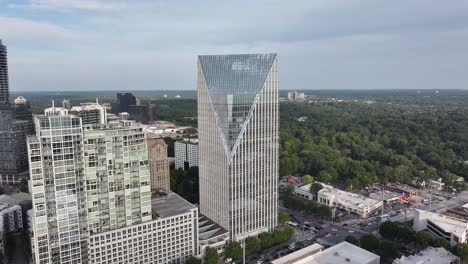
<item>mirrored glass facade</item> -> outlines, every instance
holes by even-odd
[[[278,71],[276,54],[245,54],[241,55],[217,55],[199,56],[198,65],[198,116],[200,184],[200,212],[230,231],[231,239],[236,240],[270,230],[277,225],[278,142]]]

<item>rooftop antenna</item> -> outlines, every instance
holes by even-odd
[[[52,108],[55,108],[54,101],[53,99],[52,102]]]
[[[96,104],[99,104],[98,97],[96,97]]]

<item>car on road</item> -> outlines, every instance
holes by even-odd
[[[340,226],[345,227],[349,226],[348,225],[347,223],[344,223]]]
[[[332,232],[337,232],[338,230],[334,228],[330,230],[334,231]]]
[[[354,231],[352,230],[347,231],[350,233],[354,233]]]
[[[319,229],[320,230],[322,230],[326,228],[324,226],[320,226]]]

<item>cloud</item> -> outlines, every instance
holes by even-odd
[[[196,54],[263,52],[279,51],[282,89],[329,88],[437,88],[441,87],[468,88],[468,77],[460,70],[468,67],[468,2],[456,0],[450,4],[434,0],[395,1],[379,0],[298,0],[293,3],[278,0],[196,1],[159,1],[155,0],[109,1],[34,0],[26,5],[40,8],[12,9],[0,18],[0,34],[10,51],[12,89],[31,89],[27,87],[41,87],[49,89],[126,89],[131,86],[135,89],[193,89],[195,85]],[[43,79],[53,73],[57,73],[57,78]]]
[[[71,11],[75,10],[84,11],[97,11],[101,12],[116,11],[121,10],[127,7],[127,4],[124,2],[118,2],[98,0],[32,0],[26,4],[10,4],[10,8],[20,8],[41,9],[45,9],[59,11]]]

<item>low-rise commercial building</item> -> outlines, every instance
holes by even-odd
[[[450,216],[416,209],[414,214],[413,227],[414,230],[417,231],[427,230],[436,236],[445,238],[449,243],[453,246],[459,243],[467,243],[468,239],[468,223],[467,219],[463,220]]]
[[[440,191],[444,189],[445,185],[445,183],[439,181],[433,180],[429,180],[426,185],[429,188]]]
[[[318,203],[326,205],[330,207],[336,207],[344,210],[348,212],[355,213],[359,215],[364,218],[368,217],[371,213],[377,210],[383,206],[383,202],[379,200],[368,198],[364,196],[352,193],[337,189],[332,186],[320,183],[323,187],[319,192],[318,190],[317,199],[316,199]],[[311,200],[315,198],[313,194],[310,191],[310,184],[298,187],[294,191],[294,195]]]
[[[272,264],[328,264],[333,263],[340,264],[338,263],[355,264],[380,264],[380,256],[370,252],[348,242],[343,242],[329,248],[323,250],[324,247],[319,244],[314,244],[310,246],[292,253],[273,261]]]
[[[418,253],[419,254],[408,256],[403,256],[400,258],[394,260],[393,264],[449,264],[456,263],[457,257],[445,249],[441,247],[442,248],[434,248],[430,247],[425,250]]]
[[[102,264],[153,263],[182,263],[191,256],[198,255],[198,208],[188,202],[174,193],[170,193],[162,199],[152,201],[153,216],[156,218],[147,222],[93,235],[89,238],[89,263]]]

